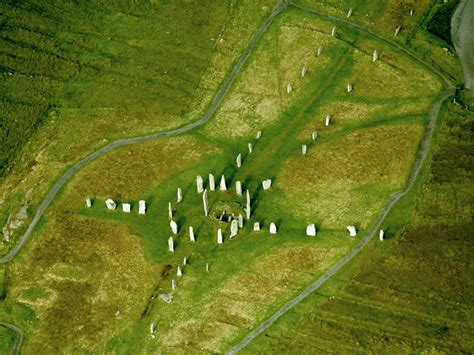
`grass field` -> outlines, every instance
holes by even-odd
[[[246,348],[244,352],[251,353],[267,352],[274,353],[312,353],[327,352],[350,353],[382,352],[397,353],[470,353],[474,348],[472,337],[474,304],[470,292],[474,286],[472,280],[472,244],[470,240],[473,195],[470,182],[472,178],[472,133],[473,113],[451,104],[449,110],[438,137],[438,141],[425,178],[417,184],[417,189],[394,210],[384,224],[389,238],[382,243],[375,240],[341,273],[282,318]]]
[[[291,8],[275,20],[254,51],[213,119],[206,125],[191,134],[122,148],[106,154],[78,172],[48,211],[30,241],[14,263],[6,267],[12,284],[0,310],[1,319],[14,321],[27,335],[23,352],[221,352],[344,255],[359,239],[347,237],[346,225],[353,224],[363,233],[392,192],[401,188],[406,180],[425,125],[432,100],[441,87],[437,79],[399,53],[356,32],[340,27],[336,38],[329,36],[333,23]],[[252,195],[252,217],[234,240],[228,240],[229,224],[215,218],[224,207],[229,212],[242,213],[245,199],[235,194],[234,184],[239,179]],[[210,192],[211,218],[203,217],[201,197],[195,190],[195,177],[199,174],[207,179],[207,173],[227,176],[229,192]],[[167,212],[168,202],[172,202],[175,218],[180,228],[174,253],[167,252],[167,240],[170,235]],[[113,198],[118,202],[133,202],[132,214],[105,210],[105,198]],[[230,58],[213,57],[208,73],[223,73]],[[317,223],[319,236],[312,238],[303,235],[308,223]],[[228,25],[235,21],[234,32],[247,17],[236,9]],[[137,216],[137,203],[142,197],[149,205],[146,216]],[[206,73],[201,95],[210,95],[214,83]],[[260,17],[251,12],[252,23],[257,23],[272,6],[259,6]],[[189,259],[182,278],[177,277],[175,272],[185,256]],[[260,183],[265,178],[273,178],[273,188],[263,192]],[[216,242],[216,229],[223,227],[225,242],[220,247]],[[190,224],[195,228],[196,243],[189,242],[187,228]],[[280,230],[276,236],[268,234],[269,222],[275,222]],[[183,188],[184,202],[176,204],[176,187]],[[243,155],[243,167],[237,170],[234,159],[240,151]],[[160,301],[160,294],[167,292],[174,297],[170,304]],[[264,231],[252,232],[253,221],[262,221]],[[87,210],[84,205],[85,196],[93,197],[93,207]],[[380,60],[372,64],[371,55],[375,48],[380,52]],[[322,125],[328,112],[333,118],[329,128]],[[151,322],[156,326],[155,339],[148,334]],[[355,84],[353,92],[347,94],[345,87],[348,82]],[[171,279],[179,281],[177,291],[171,290]],[[310,134],[316,129],[320,136],[313,143]],[[308,154],[302,157],[301,146],[308,143]],[[255,146],[252,155],[246,151],[249,141]],[[292,82],[293,92],[286,94],[287,82]],[[264,133],[258,141],[254,136],[260,128]],[[321,56],[315,56],[318,46],[324,47]],[[300,73],[303,65],[309,69],[303,78]],[[235,53],[225,46],[222,53]],[[59,146],[55,155],[65,150]]]

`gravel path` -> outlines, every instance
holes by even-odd
[[[23,342],[23,334],[21,330],[14,325],[8,323],[0,322],[0,326],[1,326],[10,330],[14,332],[16,337],[14,346],[13,347],[11,351],[12,354],[19,354],[22,342]]]
[[[445,89],[442,95],[438,97],[431,110],[429,119],[429,123],[426,129],[407,183],[404,189],[392,194],[369,231],[352,250],[322,275],[308,286],[299,294],[279,309],[271,316],[262,322],[258,327],[253,330],[242,340],[230,349],[226,354],[235,354],[242,349],[274,323],[279,318],[319,288],[357,254],[372,238],[375,235],[383,221],[392,208],[399,199],[408,193],[414,184],[428,153],[431,140],[442,103],[453,94],[453,86],[447,77],[442,73],[431,67],[419,59],[411,52],[398,44],[387,39],[360,26],[338,18],[326,15],[301,7],[297,6],[300,10],[317,16],[322,17],[355,29],[372,36],[394,47],[408,55],[411,59],[420,64],[443,79]]]

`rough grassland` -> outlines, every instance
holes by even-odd
[[[414,209],[411,201],[404,201],[393,212],[384,224],[388,227],[388,239],[382,243],[375,239],[346,270],[328,282],[323,288],[296,307],[245,349],[247,353],[269,352],[278,353],[312,353],[316,352],[363,353],[371,352],[406,353],[471,353],[474,348],[472,334],[474,329],[473,316],[474,302],[471,293],[474,286],[472,276],[472,247],[470,232],[473,228],[471,208],[474,196],[471,188],[473,151],[472,135],[473,113],[451,104],[427,173],[423,181],[409,199],[413,199],[419,193]]]
[[[147,352],[219,352],[294,295],[348,251],[358,240],[346,236],[346,221],[329,213],[322,214],[312,206],[301,207],[301,187],[308,184],[327,194],[323,197],[329,212],[340,209],[341,189],[351,206],[358,229],[368,225],[391,192],[404,184],[422,131],[426,112],[413,104],[419,99],[428,110],[428,97],[439,88],[436,81],[397,53],[382,56],[383,63],[371,63],[372,43],[356,33],[341,29],[337,38],[330,38],[331,23],[290,9],[272,24],[228,95],[221,109],[209,124],[190,135],[127,147],[107,154],[79,172],[51,208],[29,244],[9,270],[14,281],[1,314],[5,319],[13,318],[29,337],[25,344],[25,352],[44,351]],[[229,240],[229,225],[214,218],[223,210],[242,214],[245,200],[235,194],[234,183],[240,179],[252,195],[252,218],[235,239]],[[324,117],[316,113],[320,106],[331,107],[332,101],[350,103],[355,96],[372,110],[365,119],[365,108],[358,120],[347,120],[337,117],[329,128],[319,126]],[[355,85],[353,94],[343,91],[348,78],[367,75],[368,68],[381,78],[399,69],[397,62],[419,80],[394,78],[376,92]],[[229,192],[212,192],[209,197],[211,218],[203,217],[201,197],[195,190],[195,175],[207,177],[208,173],[227,176]],[[399,91],[409,105],[395,114],[383,112],[382,106],[390,100],[380,90]],[[180,229],[175,239],[176,253],[167,253],[167,240],[170,234],[167,206],[170,200]],[[109,196],[120,202],[133,202],[132,214],[106,211],[104,201]],[[316,125],[321,137],[309,146],[309,156],[301,157],[300,145],[310,139],[302,135],[309,125]],[[304,237],[304,228],[310,222],[318,223],[317,238]],[[145,198],[149,207],[146,216],[137,216],[137,201]],[[270,191],[262,191],[260,183],[264,178],[272,178],[275,184]],[[189,258],[182,279],[176,276],[177,265],[182,265],[183,256]],[[225,243],[221,246],[216,245],[216,229],[223,228]],[[279,226],[278,236],[268,234],[268,224],[273,221]],[[184,202],[176,204],[176,189],[179,185],[184,190]],[[170,305],[161,301],[159,295],[165,291],[174,297]],[[187,228],[194,225],[197,243],[189,242]],[[235,168],[235,155],[244,152],[242,169]],[[252,232],[253,221],[262,221],[264,230],[258,233]],[[93,196],[93,207],[88,209],[83,206],[85,196]],[[156,327],[156,339],[150,338],[149,327],[152,322]],[[286,94],[287,81],[294,82],[294,93]],[[263,129],[263,136],[258,142],[253,138],[257,129]],[[244,153],[249,141],[255,148],[252,154]],[[320,58],[314,52],[322,42],[324,50]],[[171,279],[178,280],[178,290],[171,291]],[[301,79],[302,64],[308,67],[308,74]],[[431,89],[425,96],[419,94],[428,83]],[[205,264],[210,263],[210,273],[205,272]],[[335,184],[321,184],[325,179]]]

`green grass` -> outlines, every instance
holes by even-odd
[[[223,351],[234,340],[299,292],[357,243],[358,238],[348,238],[344,220],[334,220],[328,212],[337,209],[342,190],[345,199],[352,201],[351,209],[365,215],[354,221],[363,233],[390,193],[404,184],[419,138],[431,92],[421,95],[415,85],[437,91],[437,81],[398,54],[384,49],[381,62],[367,69],[373,42],[352,31],[340,29],[337,40],[328,36],[332,24],[292,9],[280,17],[271,26],[237,79],[216,116],[205,126],[189,135],[140,144],[110,152],[81,170],[53,203],[11,271],[12,288],[0,312],[4,319],[14,318],[29,336],[24,351],[61,352],[67,351],[124,352]],[[216,245],[216,230],[220,224],[228,237],[228,225],[203,216],[201,197],[195,191],[195,177],[199,174],[206,178],[208,173],[225,174],[231,191],[210,193],[211,213],[224,203],[234,206],[237,213],[245,201],[234,193],[234,181],[239,180],[252,192],[253,221],[263,222],[263,231],[255,233],[248,222],[237,238]],[[349,95],[344,93],[345,84],[350,76],[362,77],[370,70],[382,78],[387,72],[403,70],[412,74],[412,79],[393,80],[381,88],[356,89]],[[328,128],[320,127],[321,113],[335,102],[342,102],[349,106],[355,101],[363,106],[356,120],[344,119],[342,112],[336,113],[334,124]],[[175,217],[181,228],[174,255],[167,251],[167,240],[170,235],[167,207],[169,201],[175,201],[177,186],[184,190],[184,202],[176,206]],[[300,212],[298,208],[304,196],[303,187],[308,184],[335,198],[329,199],[326,213],[313,208]],[[300,153],[301,143],[309,139],[306,129],[317,126],[321,137],[311,146],[306,160],[317,164],[318,174],[314,175]],[[110,197],[119,202],[133,202],[132,214],[106,210],[104,200]],[[176,268],[185,256],[190,258],[176,292],[171,291],[171,279],[175,278]],[[316,238],[305,237],[304,230],[309,222],[317,223],[319,232]],[[355,177],[338,170],[352,159],[357,163]],[[149,203],[146,216],[137,216],[137,201],[142,198]],[[174,298],[172,304],[165,304],[157,298],[161,292],[171,292]],[[275,179],[271,191],[261,191],[261,181],[266,178]],[[401,90],[398,99],[388,98],[380,90]],[[188,239],[187,228],[194,225],[197,241],[194,245]],[[273,221],[280,227],[277,235],[268,234],[268,224]],[[371,173],[382,171],[381,160],[390,167],[383,178]],[[243,168],[235,168],[235,156],[243,152]],[[288,80],[293,81],[295,90],[290,96],[284,90]],[[156,324],[156,340],[151,339],[148,329],[151,322]],[[303,60],[309,68],[305,79],[299,76]],[[314,55],[319,42],[326,49],[319,59]],[[83,206],[86,195],[93,198],[93,207],[88,209]],[[396,99],[408,103],[403,110],[396,110]],[[254,143],[254,153],[246,154],[247,142]],[[256,142],[254,134],[263,128],[263,137]],[[321,185],[325,178],[335,180],[337,184]],[[371,199],[371,207],[365,207],[364,195]],[[383,111],[384,105],[393,108],[395,113]],[[255,109],[266,99],[265,109]],[[210,273],[204,272],[207,261],[211,267]],[[322,159],[333,148],[333,156]],[[413,78],[422,78],[418,84],[413,84]],[[277,106],[271,115],[265,110]],[[298,186],[293,186],[292,178],[298,179]],[[425,111],[416,106],[421,101]],[[358,152],[354,160],[350,152]]]
[[[414,190],[397,205],[383,225],[389,238],[382,243],[375,239],[340,273],[282,318],[246,348],[245,352],[251,353],[264,351],[281,353],[334,351],[344,353],[365,352],[472,352],[474,345],[470,336],[474,326],[472,319],[473,299],[468,296],[472,286],[472,249],[469,233],[473,225],[469,207],[474,197],[468,183],[472,177],[472,130],[465,129],[473,124],[473,114],[451,104],[438,138],[438,143],[424,178],[419,180]]]

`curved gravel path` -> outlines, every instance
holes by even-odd
[[[212,116],[215,112],[251,53],[264,33],[277,15],[284,11],[287,6],[287,1],[284,0],[276,7],[254,35],[251,40],[238,59],[211,103],[209,108],[203,117],[196,121],[186,125],[169,131],[146,135],[144,136],[118,140],[111,143],[92,153],[81,160],[68,169],[59,179],[48,192],[39,206],[33,218],[24,234],[20,238],[16,245],[10,250],[8,254],[0,258],[0,264],[4,264],[12,260],[20,251],[29,239],[35,227],[50,204],[57,195],[61,189],[77,171],[98,157],[114,149],[124,146],[146,141],[175,136],[189,131],[206,123]],[[16,339],[12,354],[19,354],[23,338],[23,334],[22,330],[12,324],[5,322],[0,322],[0,325],[13,331],[16,335]]]
[[[357,254],[372,238],[376,233],[385,218],[397,201],[409,192],[414,184],[424,162],[428,154],[430,144],[442,103],[450,96],[454,93],[454,87],[447,77],[441,72],[433,68],[418,58],[410,51],[400,45],[358,25],[339,18],[319,13],[315,11],[298,6],[292,5],[303,11],[344,25],[353,28],[370,35],[375,38],[396,48],[409,56],[413,60],[437,75],[443,80],[445,89],[435,102],[430,113],[429,123],[426,129],[420,146],[417,152],[414,164],[406,185],[403,190],[393,193],[368,232],[353,249],[322,275],[308,286],[299,294],[284,305],[252,331],[242,340],[230,349],[226,354],[235,354],[242,349],[274,323],[279,318],[319,288]]]
[[[23,341],[23,334],[21,330],[14,325],[7,323],[3,322],[0,322],[0,326],[1,326],[10,330],[14,332],[16,337],[14,346],[13,347],[11,351],[12,354],[19,354],[20,352],[21,345]]]

